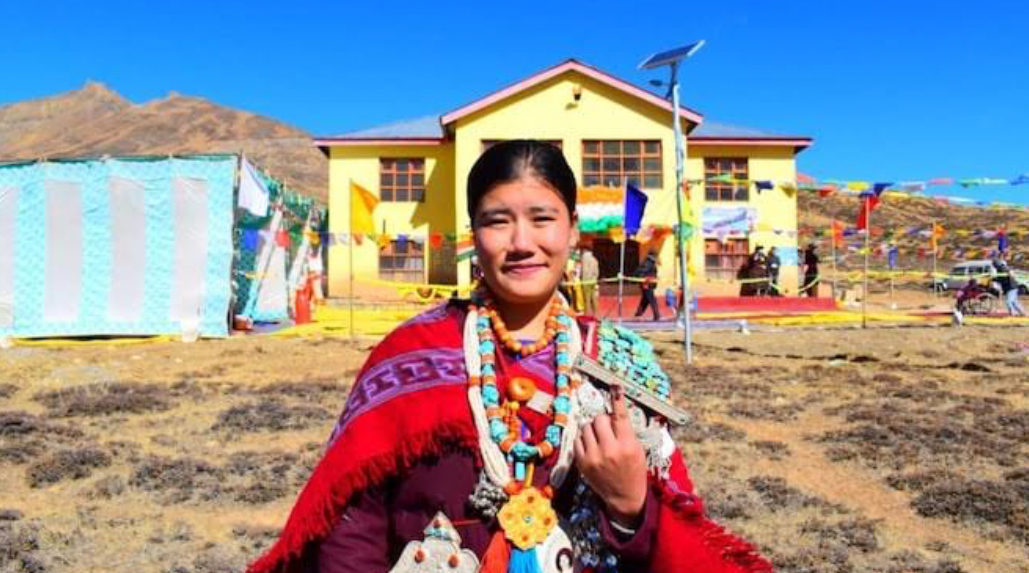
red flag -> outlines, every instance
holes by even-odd
[[[879,205],[879,197],[874,194],[868,194],[863,196],[863,201],[860,210],[858,214],[856,226],[858,230],[863,230],[868,228],[868,217],[873,210]]]
[[[276,241],[277,245],[288,249],[291,243],[290,237],[287,231],[283,230],[279,230],[276,236]]]

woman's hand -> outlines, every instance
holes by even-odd
[[[612,415],[599,415],[589,424],[582,427],[575,443],[575,462],[580,472],[588,484],[604,501],[609,518],[624,526],[634,527],[645,505],[648,485],[647,476],[646,455],[631,426],[623,390],[619,385],[611,388]]]

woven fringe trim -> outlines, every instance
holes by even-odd
[[[716,551],[727,561],[745,573],[772,573],[774,569],[773,565],[759,553],[752,544],[740,538],[722,526],[705,517],[701,500],[690,494],[673,490],[665,485],[659,489],[661,502],[681,517],[700,529],[701,539],[706,546]]]
[[[308,543],[326,538],[341,518],[342,510],[354,493],[375,487],[412,467],[420,460],[458,450],[465,451],[474,450],[477,442],[474,431],[467,422],[452,422],[405,439],[395,452],[370,459],[364,466],[342,475],[331,461],[334,456],[326,456],[300,497],[312,499],[314,507],[295,517],[291,516],[280,538],[270,550],[247,568],[247,573],[287,573],[297,566]]]

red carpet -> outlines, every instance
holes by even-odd
[[[764,313],[772,315],[783,314],[821,312],[838,310],[832,298],[790,297],[699,297],[698,302],[698,313],[732,313],[745,312]],[[618,317],[617,296],[600,296],[598,315],[603,318],[614,319]],[[639,294],[625,294],[623,301],[623,318],[632,318],[639,303]],[[663,297],[659,297],[658,301],[662,318],[670,319],[674,314],[673,310],[666,305]],[[648,320],[652,318],[651,310],[648,308],[643,318]]]
[[[799,313],[833,311],[838,309],[832,298],[796,297],[700,297],[698,301],[698,312],[707,313],[750,312],[785,313]]]

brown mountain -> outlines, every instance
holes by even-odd
[[[327,196],[327,162],[323,155],[311,145],[311,138],[306,132],[273,119],[222,106],[201,98],[183,96],[173,92],[168,97],[139,105],[134,104],[100,83],[90,82],[80,89],[50,97],[22,102],[0,107],[0,160],[35,159],[45,157],[77,157],[105,155],[151,155],[197,153],[245,152],[259,166],[298,192],[325,201]]]
[[[1013,258],[1022,267],[1029,265],[1029,213],[1027,209],[967,206],[951,203],[942,203],[926,197],[897,198],[886,196],[872,213],[872,245],[882,244],[889,239],[891,233],[900,250],[900,268],[905,269],[926,269],[931,266],[930,241],[927,236],[906,233],[913,228],[928,231],[934,221],[943,227],[944,233],[938,244],[942,255],[939,262],[941,268],[957,260],[985,258],[983,251],[997,247],[997,239],[989,234],[976,234],[981,231],[994,232],[1002,228],[1007,229]],[[822,232],[827,245],[831,220],[838,220],[847,227],[854,227],[861,203],[856,196],[838,193],[824,198],[812,191],[800,191],[798,195],[798,224],[801,229],[801,245],[815,238],[818,231]],[[844,266],[855,267],[862,263],[861,257],[851,255]],[[873,257],[872,265],[878,268],[886,267],[885,256]],[[850,244],[859,244],[859,238],[846,239]],[[919,257],[919,248],[924,252]]]

